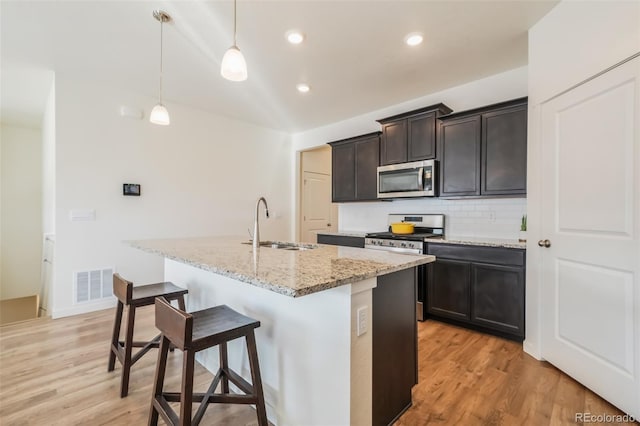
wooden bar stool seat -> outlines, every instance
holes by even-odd
[[[185,306],[184,295],[188,293],[188,290],[177,286],[170,282],[165,282],[134,287],[132,282],[125,280],[118,274],[113,275],[113,293],[118,299],[109,356],[108,371],[113,371],[115,367],[115,360],[118,359],[122,365],[122,374],[120,396],[125,397],[128,393],[130,369],[139,359],[151,349],[159,347],[160,334],[149,341],[133,341],[134,326],[136,309],[143,306],[153,305],[156,297],[165,297],[168,301],[177,300],[180,308],[184,310]],[[123,312],[125,304],[128,308],[128,318],[125,333],[125,341],[120,340],[120,335]],[[137,353],[132,354],[132,347],[142,347]]]
[[[172,306],[164,298],[160,297],[155,301],[156,313],[156,327],[162,332],[149,419],[149,425],[157,425],[160,415],[167,424],[185,426],[198,425],[210,403],[243,404],[251,404],[256,406],[258,422],[260,426],[268,426],[259,367],[254,330],[260,326],[260,322],[238,313],[227,306],[223,305],[191,313],[187,313]],[[206,393],[193,393],[195,353],[214,346],[219,346],[220,367]],[[253,385],[248,382],[228,366],[227,342],[244,336],[246,343]],[[168,352],[171,344],[183,351],[183,366],[181,392],[164,392],[163,388]],[[229,392],[229,381],[234,384],[246,394],[234,394]],[[170,407],[169,402],[180,402],[180,411],[179,415]],[[192,405],[194,401],[201,403],[192,418]],[[214,392],[221,383],[221,393]]]

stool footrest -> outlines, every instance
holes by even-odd
[[[150,341],[133,341],[130,347],[142,347],[139,351],[132,355],[131,360],[131,365],[135,364],[140,358],[150,350],[154,348],[159,348],[161,334],[159,334]],[[112,346],[112,351],[114,351],[118,358],[118,359],[122,364],[124,362],[125,350],[125,341],[119,341],[117,348]]]
[[[257,398],[253,395],[233,394],[228,394],[216,393],[212,394],[206,393],[193,393],[192,398],[193,402],[222,403],[251,404],[255,404],[257,402]],[[163,392],[162,397],[158,397],[159,400],[163,399],[168,403],[181,401],[181,393],[177,392]]]

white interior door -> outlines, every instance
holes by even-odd
[[[323,231],[335,231],[336,227],[332,219],[333,207],[331,200],[331,175],[304,171],[303,176],[302,205],[302,224],[301,241],[309,243],[317,243],[317,233]]]
[[[640,109],[640,58],[635,58],[541,105],[542,181],[542,236],[550,242],[549,248],[536,248],[542,252],[542,357],[630,415],[640,418]]]

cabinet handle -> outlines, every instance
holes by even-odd
[[[544,247],[547,248],[551,246],[551,244],[550,240],[546,239],[544,240],[540,240],[539,239],[538,244],[540,247]]]
[[[330,227],[331,225],[331,223],[327,223],[327,227]]]

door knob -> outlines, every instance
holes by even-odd
[[[539,239],[538,244],[540,247],[544,247],[547,248],[551,246],[551,244],[550,240],[546,239],[544,240],[540,240]]]

